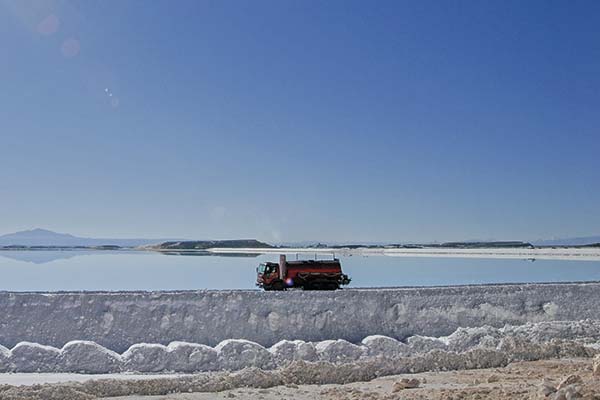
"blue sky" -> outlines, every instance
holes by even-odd
[[[416,241],[482,239],[527,239],[591,235],[600,233],[600,1],[285,1],[0,1],[0,234],[37,226],[86,236],[223,238],[254,237],[270,241]]]

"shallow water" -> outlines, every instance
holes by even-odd
[[[277,261],[278,255],[217,256],[213,255],[175,255],[136,251],[97,251],[75,250],[53,251],[39,250],[35,251],[0,251],[0,290],[13,291],[106,290],[173,290],[206,289],[253,289],[257,265],[264,261]],[[465,284],[531,282],[600,281],[600,261],[524,260],[504,259],[443,258],[370,256],[341,257],[343,269],[352,279],[351,287],[427,286]],[[299,258],[311,258],[309,254]],[[293,254],[289,259],[296,259]]]

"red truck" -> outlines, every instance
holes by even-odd
[[[278,263],[269,262],[261,263],[257,269],[257,280],[256,285],[267,291],[274,290],[285,290],[289,288],[301,288],[305,290],[334,290],[339,289],[341,285],[345,285],[349,284],[351,280],[347,275],[342,273],[341,265],[338,259],[328,260],[309,260],[287,261],[285,255],[281,255]]]

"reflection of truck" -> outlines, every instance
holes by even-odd
[[[332,290],[339,289],[340,285],[345,285],[349,284],[351,280],[347,275],[342,273],[341,265],[338,259],[328,260],[309,260],[287,261],[285,255],[281,255],[278,263],[269,262],[261,263],[257,269],[257,286],[261,287],[265,290],[285,290],[288,288],[301,288],[305,290]]]

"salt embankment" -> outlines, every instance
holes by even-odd
[[[0,293],[0,344],[13,349],[19,342],[31,342],[61,348],[73,340],[95,342],[75,345],[70,351],[74,354],[81,349],[101,352],[94,344],[121,354],[129,349],[131,354],[130,365],[136,365],[138,353],[132,346],[143,342],[166,346],[173,342],[185,342],[214,347],[229,339],[244,339],[269,348],[284,339],[317,342],[342,339],[354,344],[371,335],[383,335],[396,340],[403,340],[416,335],[431,337],[447,336],[462,327],[496,327],[553,321],[600,320],[600,283],[569,283],[565,284],[524,284],[382,289],[348,289],[330,292],[300,291],[276,292],[244,291],[126,292]],[[54,350],[40,349],[49,358],[55,357]],[[188,345],[182,346],[181,352],[195,352]],[[161,369],[163,361],[156,361],[155,369]],[[320,344],[326,353],[331,345]],[[300,351],[312,354],[308,347]],[[0,361],[5,354],[0,349]],[[31,351],[26,346],[21,352]],[[206,354],[211,363],[210,352]]]
[[[369,336],[355,344],[342,339],[313,342],[298,340],[283,340],[268,348],[251,341],[240,339],[227,339],[213,347],[202,344],[175,342],[168,345],[140,343],[133,345],[123,353],[118,353],[88,341],[72,341],[59,348],[28,342],[20,342],[11,349],[0,346],[0,372],[31,372],[52,373],[61,372],[95,374],[130,372],[155,373],[190,373],[225,370],[236,371],[251,368],[266,371],[289,368],[294,365],[312,365],[311,374],[317,374],[320,367],[324,371],[335,366],[353,369],[359,366],[369,366],[374,374],[391,374],[437,370],[449,370],[496,367],[517,360],[532,360],[567,357],[591,357],[600,352],[600,320],[581,320],[583,321],[530,323],[520,326],[460,328],[448,336],[438,337],[412,336],[403,341],[380,335]]]

